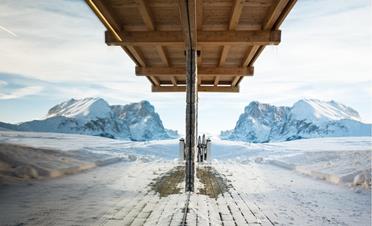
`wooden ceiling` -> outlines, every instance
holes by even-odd
[[[119,46],[129,55],[136,65],[135,71],[137,76],[146,76],[151,83],[153,92],[184,92],[186,80],[185,57],[185,50],[188,44],[186,32],[189,28],[186,22],[187,18],[191,21],[190,32],[194,38],[193,46],[198,52],[197,64],[198,80],[198,91],[207,92],[239,92],[239,84],[244,76],[252,76],[254,72],[253,64],[266,45],[276,45],[280,43],[281,35],[280,26],[294,5],[296,0],[188,0],[189,16],[184,14],[185,0],[85,0],[107,29],[105,39],[107,45]]]

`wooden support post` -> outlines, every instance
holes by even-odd
[[[186,152],[186,191],[194,191],[195,160],[197,132],[198,102],[197,80],[196,55],[196,50],[191,48],[186,50],[186,67],[187,71],[186,78],[186,146],[185,144]]]

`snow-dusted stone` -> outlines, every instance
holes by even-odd
[[[364,174],[362,173],[360,174],[359,174],[354,177],[353,184],[355,186],[361,185],[365,182],[366,178]]]
[[[263,161],[263,157],[256,157],[255,160],[256,163],[262,163]]]
[[[16,167],[16,169],[14,171],[14,175],[20,178],[38,178],[39,176],[38,172],[37,171],[34,167],[27,165],[23,165]]]

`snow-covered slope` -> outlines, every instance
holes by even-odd
[[[229,131],[221,131],[221,139],[238,140],[261,143],[262,142],[292,140],[304,138],[325,137],[362,136],[371,136],[372,130],[371,124],[366,124],[361,122],[358,112],[351,108],[333,101],[328,102],[311,99],[305,99],[297,102],[291,107],[277,107],[272,105],[256,102],[252,102],[245,108],[244,112],[240,117],[234,129]]]
[[[292,108],[291,111],[293,118],[300,120],[304,120],[308,122],[318,123],[327,122],[331,120],[336,120],[349,119],[359,121],[361,120],[358,112],[351,108],[333,101],[326,102],[314,99],[304,99],[306,100],[301,100],[295,103]]]
[[[126,105],[116,105],[110,106],[106,101],[101,98],[85,98],[83,99],[71,99],[65,102],[59,104],[51,108],[46,116],[44,120],[37,120],[21,123],[17,125],[5,124],[7,123],[0,124],[1,127],[13,130],[26,131],[47,132],[70,133],[83,134],[101,136],[112,138],[127,139],[139,141],[147,140],[166,139],[174,137],[175,133],[169,134],[165,129],[159,116],[155,111],[154,107],[147,101],[143,101]]]
[[[61,116],[69,118],[73,118],[82,120],[87,121],[98,118],[102,118],[109,117],[111,113],[111,110],[109,105],[106,101],[101,98],[87,98],[78,100],[75,99],[71,99],[67,101],[57,105],[51,108],[48,112],[46,118],[50,118],[58,116]]]

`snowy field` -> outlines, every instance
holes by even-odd
[[[301,140],[281,143],[256,144],[224,141],[212,138],[213,167],[228,184],[229,191],[214,199],[198,193],[203,186],[197,179],[197,192],[191,196],[190,213],[187,218],[190,225],[204,225],[210,223],[214,225],[237,225],[371,225],[371,194],[370,186],[372,141],[370,137],[355,137],[353,138],[333,138]],[[109,156],[120,158],[120,162],[55,179],[28,180],[24,182],[0,186],[0,225],[178,225],[183,215],[182,209],[186,199],[185,194],[178,194],[162,197],[150,189],[152,182],[179,164],[177,160],[178,140],[142,142],[129,142],[89,136],[43,133],[9,132],[2,131],[0,135],[0,145],[18,145],[67,153],[85,153],[80,158],[90,153],[94,156]],[[184,187],[181,182],[177,187]]]

